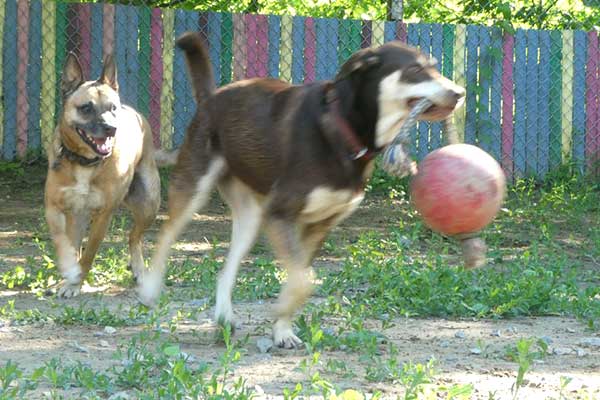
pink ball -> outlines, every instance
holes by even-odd
[[[418,171],[411,181],[411,196],[413,204],[427,225],[432,229],[446,235],[468,234],[478,231],[490,223],[497,214],[503,202],[506,191],[506,178],[500,166],[493,157],[476,146],[465,144],[452,144],[429,153],[418,167]]]

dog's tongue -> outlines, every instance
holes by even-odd
[[[98,138],[94,137],[93,139],[96,146],[99,152],[103,154],[108,154],[112,150],[112,146],[113,138],[111,137],[106,137]]]

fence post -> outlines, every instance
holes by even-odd
[[[387,20],[394,20],[398,21],[403,19],[404,0],[387,0]]]

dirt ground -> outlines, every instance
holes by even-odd
[[[473,399],[488,399],[493,392],[496,399],[512,399],[511,388],[515,380],[518,366],[504,357],[506,346],[513,346],[518,338],[544,338],[549,344],[549,355],[542,360],[534,362],[519,395],[521,399],[561,398],[561,382],[561,377],[572,378],[562,391],[565,398],[600,399],[600,347],[586,346],[585,339],[600,337],[576,319],[560,317],[537,317],[503,320],[460,320],[397,318],[389,328],[380,331],[399,349],[398,358],[403,362],[425,362],[434,356],[437,362],[435,382],[449,384],[474,384]],[[141,326],[119,327],[114,334],[104,334],[102,326],[90,325],[63,326],[49,323],[11,325],[0,318],[0,365],[11,359],[30,372],[55,356],[67,361],[82,361],[97,369],[106,369],[121,362],[113,357],[115,350],[141,330]],[[274,350],[267,353],[260,352],[255,344],[259,338],[268,336],[271,320],[269,310],[270,300],[234,304],[240,325],[235,338],[249,336],[242,359],[235,369],[236,376],[243,376],[260,395],[268,398],[280,396],[284,388],[293,388],[297,382],[306,382],[306,374],[297,368],[301,360],[306,359],[306,350]],[[43,225],[42,174],[37,174],[26,190],[11,190],[5,185],[0,185],[0,273],[24,262],[28,256],[40,259],[39,248],[32,243],[33,236],[48,235]],[[91,308],[125,309],[136,304],[131,289],[108,286],[99,288],[86,288],[80,298],[59,301],[7,289],[0,291],[0,307],[14,299],[16,309],[52,310],[57,305],[75,307],[84,302]],[[214,197],[208,209],[200,213],[186,231],[178,247],[175,257],[201,258],[206,250],[205,237],[227,246],[230,223],[222,203]],[[212,309],[208,308],[195,318],[182,320],[173,336],[183,351],[194,356],[196,362],[217,360],[224,347],[215,343]],[[397,218],[387,198],[370,197],[360,210],[333,233],[333,243],[346,244],[363,231],[382,229]],[[325,351],[321,358],[323,363],[329,360],[341,360],[351,374],[344,376],[323,370],[322,375],[342,388],[353,388],[368,392],[381,391],[386,399],[402,393],[401,385],[393,383],[370,383],[364,379],[365,365],[358,355],[343,351]],[[325,268],[336,263],[336,255],[323,252],[317,262],[317,268]],[[147,237],[147,255],[159,229],[156,223]],[[173,312],[189,303],[176,301],[168,306]],[[77,390],[73,389],[66,397],[77,398]]]

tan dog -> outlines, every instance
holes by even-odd
[[[146,119],[132,108],[122,105],[119,97],[115,62],[111,55],[106,58],[101,76],[97,81],[84,81],[81,67],[75,55],[69,53],[64,68],[61,85],[63,100],[63,107],[52,144],[48,150],[49,166],[45,189],[45,203],[46,219],[56,248],[59,269],[64,279],[58,292],[60,297],[71,297],[78,294],[107,230],[112,215],[122,202],[132,211],[134,222],[129,238],[130,265],[136,278],[144,267],[142,251],[142,234],[154,220],[160,204],[160,180],[154,157],[151,129]],[[89,235],[87,245],[82,254],[79,248],[89,225]]]

